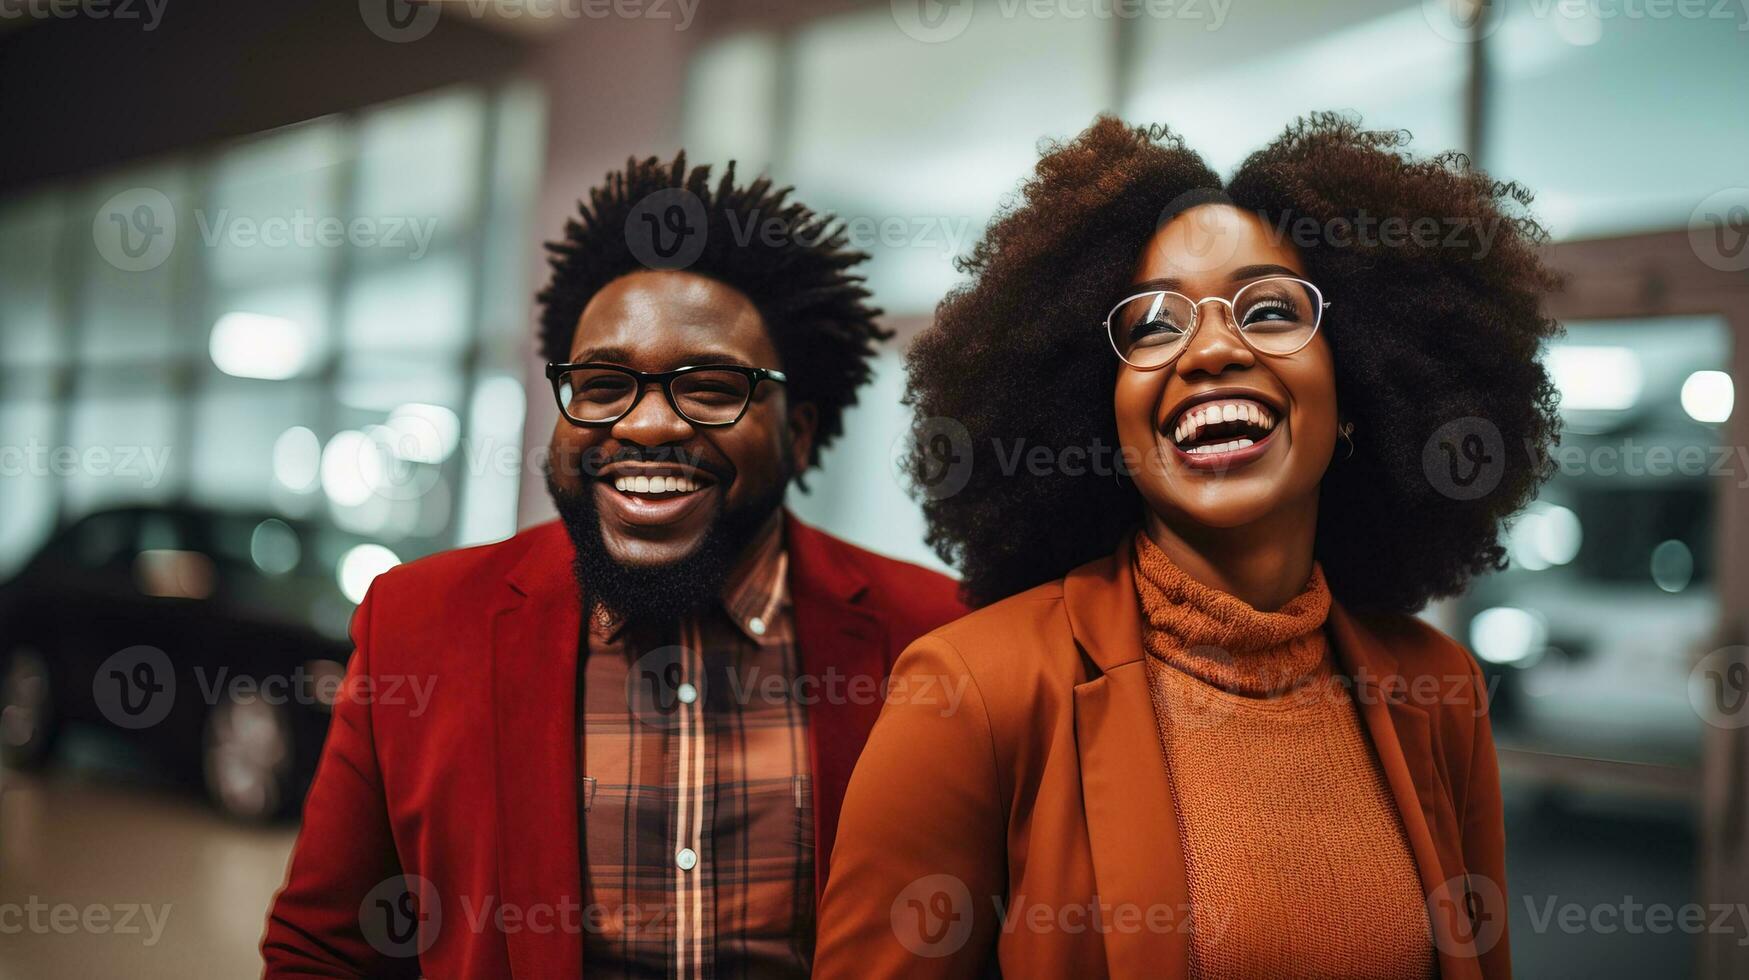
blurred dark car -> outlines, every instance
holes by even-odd
[[[203,785],[219,809],[244,819],[272,819],[299,804],[313,772],[350,648],[344,631],[354,605],[341,593],[334,570],[348,550],[364,540],[328,527],[270,515],[175,506],[123,508],[94,512],[59,530],[0,592],[0,752],[14,769],[48,765],[58,738],[71,726],[97,726],[119,734],[182,779]]]

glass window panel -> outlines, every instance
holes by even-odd
[[[340,407],[342,425],[358,425],[381,422],[386,414],[402,404],[419,403],[440,405],[460,414],[463,380],[458,362],[430,356],[428,352],[419,356],[395,357],[351,357],[342,362],[335,393]]]
[[[968,250],[999,202],[1035,165],[1039,138],[1068,136],[1086,127],[1110,99],[1109,68],[1116,38],[1107,21],[1098,18],[1054,19],[1004,16],[1001,5],[980,4],[964,32],[943,43],[922,43],[897,29],[888,9],[833,18],[802,29],[794,39],[792,144],[778,176],[797,186],[800,199],[848,220],[855,244],[874,255],[868,278],[881,306],[894,313],[927,311],[958,278],[951,259]],[[1015,119],[1016,106],[1024,106],[1023,122]]]
[[[358,177],[355,216],[379,224],[387,237],[394,222],[416,221],[421,228],[434,227],[437,244],[461,241],[477,213],[479,174],[486,105],[484,97],[474,90],[460,90],[371,110],[361,119],[358,131]],[[358,249],[358,256],[364,263],[393,262],[405,257],[406,251],[386,246]]]
[[[61,479],[65,503],[70,512],[81,513],[106,505],[132,501],[164,501],[175,495],[186,469],[187,446],[180,443],[178,433],[180,414],[176,400],[164,389],[153,386],[108,392],[100,385],[83,383],[71,407],[69,446],[73,454],[71,472]]]
[[[56,412],[52,403],[46,400],[11,400],[0,402],[0,478],[5,484],[6,506],[0,508],[0,581],[12,575],[48,537],[56,518],[56,502],[60,482],[52,470],[48,452],[53,443]]]
[[[1573,322],[1551,352],[1552,371],[1562,395],[1564,429],[1554,477],[1506,536],[1513,567],[1481,579],[1457,604],[1456,632],[1500,679],[1496,728],[1505,744],[1564,754],[1690,766],[1698,764],[1702,725],[1688,699],[1693,654],[1706,649],[1718,619],[1718,602],[1712,582],[1714,492],[1729,484],[1713,475],[1724,439],[1717,424],[1696,419],[1707,414],[1694,400],[1691,379],[1697,372],[1722,371],[1728,364],[1727,328],[1717,317],[1672,317],[1649,321]],[[1626,394],[1605,405],[1592,396],[1598,391]]]
[[[1249,154],[1271,140],[1299,115],[1320,110],[1357,111],[1367,128],[1411,130],[1417,151],[1429,153],[1462,148],[1463,97],[1469,53],[1466,44],[1447,40],[1431,27],[1421,4],[1412,0],[1367,0],[1339,5],[1294,3],[1290,0],[1266,0],[1260,3],[1231,5],[1217,31],[1210,21],[1150,17],[1138,20],[1126,118],[1136,123],[1166,123],[1225,177]]]
[[[712,41],[689,64],[683,127],[690,160],[717,165],[736,159],[739,171],[751,175],[769,170],[777,136],[778,74],[781,61],[780,43],[774,35],[762,32],[747,32]]]
[[[1536,210],[1557,237],[1587,237],[1684,226],[1710,195],[1736,191],[1718,207],[1749,204],[1742,163],[1749,158],[1749,128],[1722,121],[1740,117],[1743,92],[1749,91],[1749,33],[1741,5],[1540,4],[1517,0],[1489,40],[1489,127],[1485,160],[1491,172],[1527,183],[1537,194]],[[1588,107],[1607,112],[1607,126]],[[1687,9],[1705,16],[1680,16]]]
[[[431,352],[461,350],[470,338],[468,291],[472,273],[463,254],[454,251],[428,256],[417,262],[406,262],[360,272],[350,284],[344,303],[344,345],[350,350],[380,352],[393,351]]]
[[[946,566],[924,543],[925,526],[920,506],[909,497],[908,486],[895,461],[896,447],[909,443],[912,412],[900,403],[905,377],[902,355],[884,348],[873,363],[873,379],[860,393],[858,403],[845,412],[844,434],[824,453],[820,470],[809,475],[810,492],[791,490],[788,503],[803,520],[822,525],[850,540],[883,553],[946,571]]]
[[[1719,596],[1707,574],[1714,553],[1716,494],[1740,492],[1741,462],[1732,455],[1726,477],[1711,473],[1723,453],[1736,454],[1718,425],[1694,417],[1717,415],[1693,396],[1695,372],[1724,371],[1729,352],[1726,324],[1717,317],[1673,317],[1648,320],[1570,323],[1547,360],[1562,395],[1563,430],[1554,477],[1506,531],[1510,568],[1477,579],[1465,595],[1447,604],[1449,632],[1475,652],[1485,674],[1507,805],[1509,890],[1515,894],[1564,895],[1606,906],[1626,895],[1645,906],[1681,907],[1699,897],[1696,799],[1673,788],[1701,785],[1700,766],[1707,727],[1690,696],[1703,655],[1718,645]],[[1513,910],[1514,962],[1524,975],[1693,975],[1693,936],[1546,932],[1528,904]],[[1660,553],[1680,551],[1681,569],[1660,568]],[[1599,772],[1598,759],[1627,764]]]
[[[304,383],[237,379],[212,374],[193,399],[193,440],[190,463],[190,495],[201,502],[225,505],[259,507],[274,499],[275,447],[283,432],[296,425],[319,429],[322,406],[320,389]]]
[[[350,365],[337,387],[341,402],[331,416],[336,427],[322,449],[321,480],[329,517],[343,529],[389,541],[440,537],[449,529],[453,502],[453,475],[463,469],[461,435],[463,421],[457,405],[462,393],[461,376],[454,366],[433,362]]]
[[[546,106],[540,90],[530,83],[509,84],[497,100],[498,123],[483,264],[478,273],[483,277],[483,320],[479,327],[481,334],[501,338],[514,337],[519,347],[525,341],[532,290],[530,280],[530,229],[543,165],[543,143]]]
[[[254,377],[282,378],[318,372],[330,349],[328,289],[320,280],[293,281],[213,291],[211,320],[207,325],[207,355],[224,371]]]
[[[57,259],[62,255],[67,233],[63,194],[51,192],[35,194],[0,207],[0,295],[5,297],[0,309],[0,362],[22,365],[43,365],[64,361],[67,333],[60,317],[57,276],[63,271]]]
[[[58,388],[59,372],[43,370],[39,367],[20,365],[0,365],[0,394],[9,399],[50,398]]]
[[[533,470],[522,444],[527,395],[518,379],[508,371],[486,375],[478,380],[470,400],[466,440],[462,448],[463,496],[457,533],[457,545],[468,545],[498,540],[510,536],[516,530],[519,489],[523,478],[540,479],[541,475]]]
[[[217,287],[293,277],[315,277],[333,266],[339,249],[331,243],[330,223],[346,217],[338,197],[345,145],[338,121],[323,119],[268,133],[224,150],[217,159],[193,231],[210,251],[209,274]]]
[[[162,361],[188,355],[205,341],[204,334],[192,320],[179,324],[179,289],[190,253],[198,257],[201,239],[193,211],[186,169],[168,165],[124,172],[102,180],[86,194],[82,212],[93,217],[85,232],[93,236],[95,247],[84,260],[84,279],[80,292],[81,314],[79,356],[83,362],[111,363],[126,360]],[[81,233],[75,220],[72,233]]]

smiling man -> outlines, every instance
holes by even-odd
[[[355,654],[305,812],[304,827],[262,943],[268,975],[384,976],[806,977],[811,963],[814,914],[850,772],[881,706],[881,682],[907,643],[964,612],[951,579],[856,548],[796,521],[782,506],[787,487],[818,462],[864,382],[881,331],[841,229],[762,180],[737,188],[731,167],[716,185],[681,157],[666,166],[651,158],[610,176],[554,245],[540,338],[559,411],[546,476],[560,518],[497,544],[429,557],[380,576],[354,617]],[[391,675],[429,678],[432,697],[420,710],[363,695]]]

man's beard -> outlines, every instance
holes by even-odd
[[[727,485],[721,484],[716,514],[700,543],[685,557],[665,564],[626,564],[613,555],[604,541],[593,481],[585,477],[581,492],[558,486],[549,465],[546,474],[547,487],[576,552],[572,568],[586,601],[598,602],[630,623],[670,624],[720,601],[726,581],[743,553],[783,502],[788,473],[764,495],[730,511],[725,505]]]

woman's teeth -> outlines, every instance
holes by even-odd
[[[1226,452],[1250,446],[1273,430],[1277,420],[1269,407],[1258,402],[1240,399],[1202,403],[1183,413],[1174,428],[1173,440],[1181,449],[1194,454]],[[1220,435],[1233,435],[1238,437],[1207,445],[1191,445],[1200,439],[1216,437],[1216,425]]]
[[[690,478],[682,476],[657,476],[653,477],[639,476],[623,476],[614,478],[613,483],[616,490],[627,493],[651,494],[692,492],[698,488],[698,484]]]
[[[1254,444],[1254,440],[1247,438],[1211,445],[1191,447],[1184,451],[1194,455],[1213,454],[1229,452],[1248,447]]]

